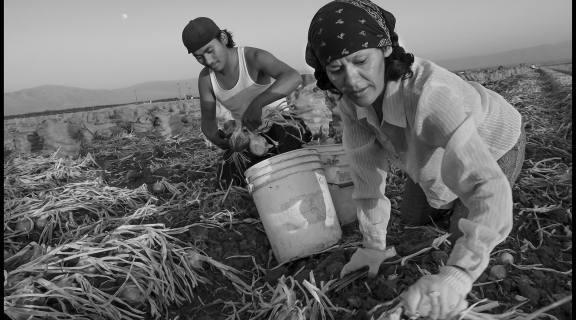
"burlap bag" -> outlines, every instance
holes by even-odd
[[[182,133],[183,128],[183,124],[181,120],[181,116],[177,114],[165,112],[158,112],[153,115],[154,117],[154,123],[155,131],[161,136],[165,138],[173,137]]]
[[[123,129],[119,127],[114,123],[109,122],[107,123],[98,124],[90,123],[84,123],[82,128],[86,130],[82,132],[83,136],[86,141],[91,141],[94,137],[98,137],[109,138],[114,134],[118,134],[124,131]],[[90,139],[90,134],[92,136]]]
[[[152,131],[154,129],[153,124],[153,117],[149,115],[142,115],[136,119],[137,121],[131,123],[131,128],[132,132],[137,133],[144,133]]]
[[[79,125],[61,122],[55,122],[45,121],[38,126],[37,134],[43,139],[43,147],[42,152],[45,156],[51,154],[58,150],[56,157],[78,157],[81,146],[81,134],[80,132],[81,126]]]

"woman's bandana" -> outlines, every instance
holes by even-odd
[[[395,19],[393,15],[368,0],[337,0],[327,4],[320,9],[313,18],[308,31],[308,42],[305,55],[307,64],[316,69],[322,69],[333,61],[339,59],[357,51],[369,48],[378,48],[391,45],[390,33],[394,31]]]

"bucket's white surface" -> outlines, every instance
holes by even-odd
[[[327,181],[330,184],[336,184],[338,185],[352,183],[349,161],[344,148],[342,144],[316,145],[309,144],[302,147],[305,148],[318,151],[321,161],[323,165]]]
[[[347,185],[341,186],[333,184],[328,185],[330,191],[333,202],[340,225],[342,226],[357,220],[357,206],[352,198],[352,194],[354,190],[354,185]]]
[[[320,161],[316,151],[312,150],[301,149],[282,154],[263,161],[248,169],[245,173],[249,189],[252,195],[276,259],[280,263],[294,260],[328,248],[338,242],[341,237],[341,229]],[[315,160],[309,159],[316,156]]]

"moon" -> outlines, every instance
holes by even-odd
[[[128,17],[127,14],[122,14],[122,17],[125,19]]]

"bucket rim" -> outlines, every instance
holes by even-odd
[[[271,168],[274,166],[268,166],[261,168],[256,172],[249,176],[245,176],[246,183],[250,183],[264,175],[273,173],[282,170],[287,169],[294,166],[304,164],[311,162],[321,162],[315,154],[311,154],[309,155],[305,155],[298,157],[300,161],[299,162],[290,164],[286,166],[281,166],[281,164],[286,164],[292,160],[297,159],[294,158],[274,164],[277,168],[268,172],[263,170],[267,167]]]
[[[298,157],[306,155],[318,155],[318,161],[320,161],[320,156],[319,152],[313,149],[302,148],[295,150],[289,151],[275,156],[264,160],[247,169],[244,173],[245,178],[249,180],[249,177],[254,175],[256,172],[264,167],[286,161],[291,160]]]
[[[345,149],[342,143],[338,144],[334,144],[316,145],[311,145],[309,144],[303,145],[303,148],[316,150],[320,151],[318,152],[326,151],[324,150],[318,150],[319,149],[335,149],[345,151]]]
[[[247,184],[249,194],[251,194],[257,190],[271,183],[285,178],[290,176],[304,172],[314,172],[319,170],[324,174],[324,170],[321,163],[318,161],[310,161],[308,162],[294,165],[275,172],[268,173],[258,177],[258,178]],[[298,166],[302,167],[303,166],[308,168],[300,168],[300,170],[294,171],[289,173],[285,173],[281,175],[277,175],[276,177],[272,177],[273,174],[278,174],[283,171],[290,171],[294,169],[294,167],[298,167]],[[265,177],[265,176],[269,176],[271,178],[269,180],[259,181],[261,179]]]

